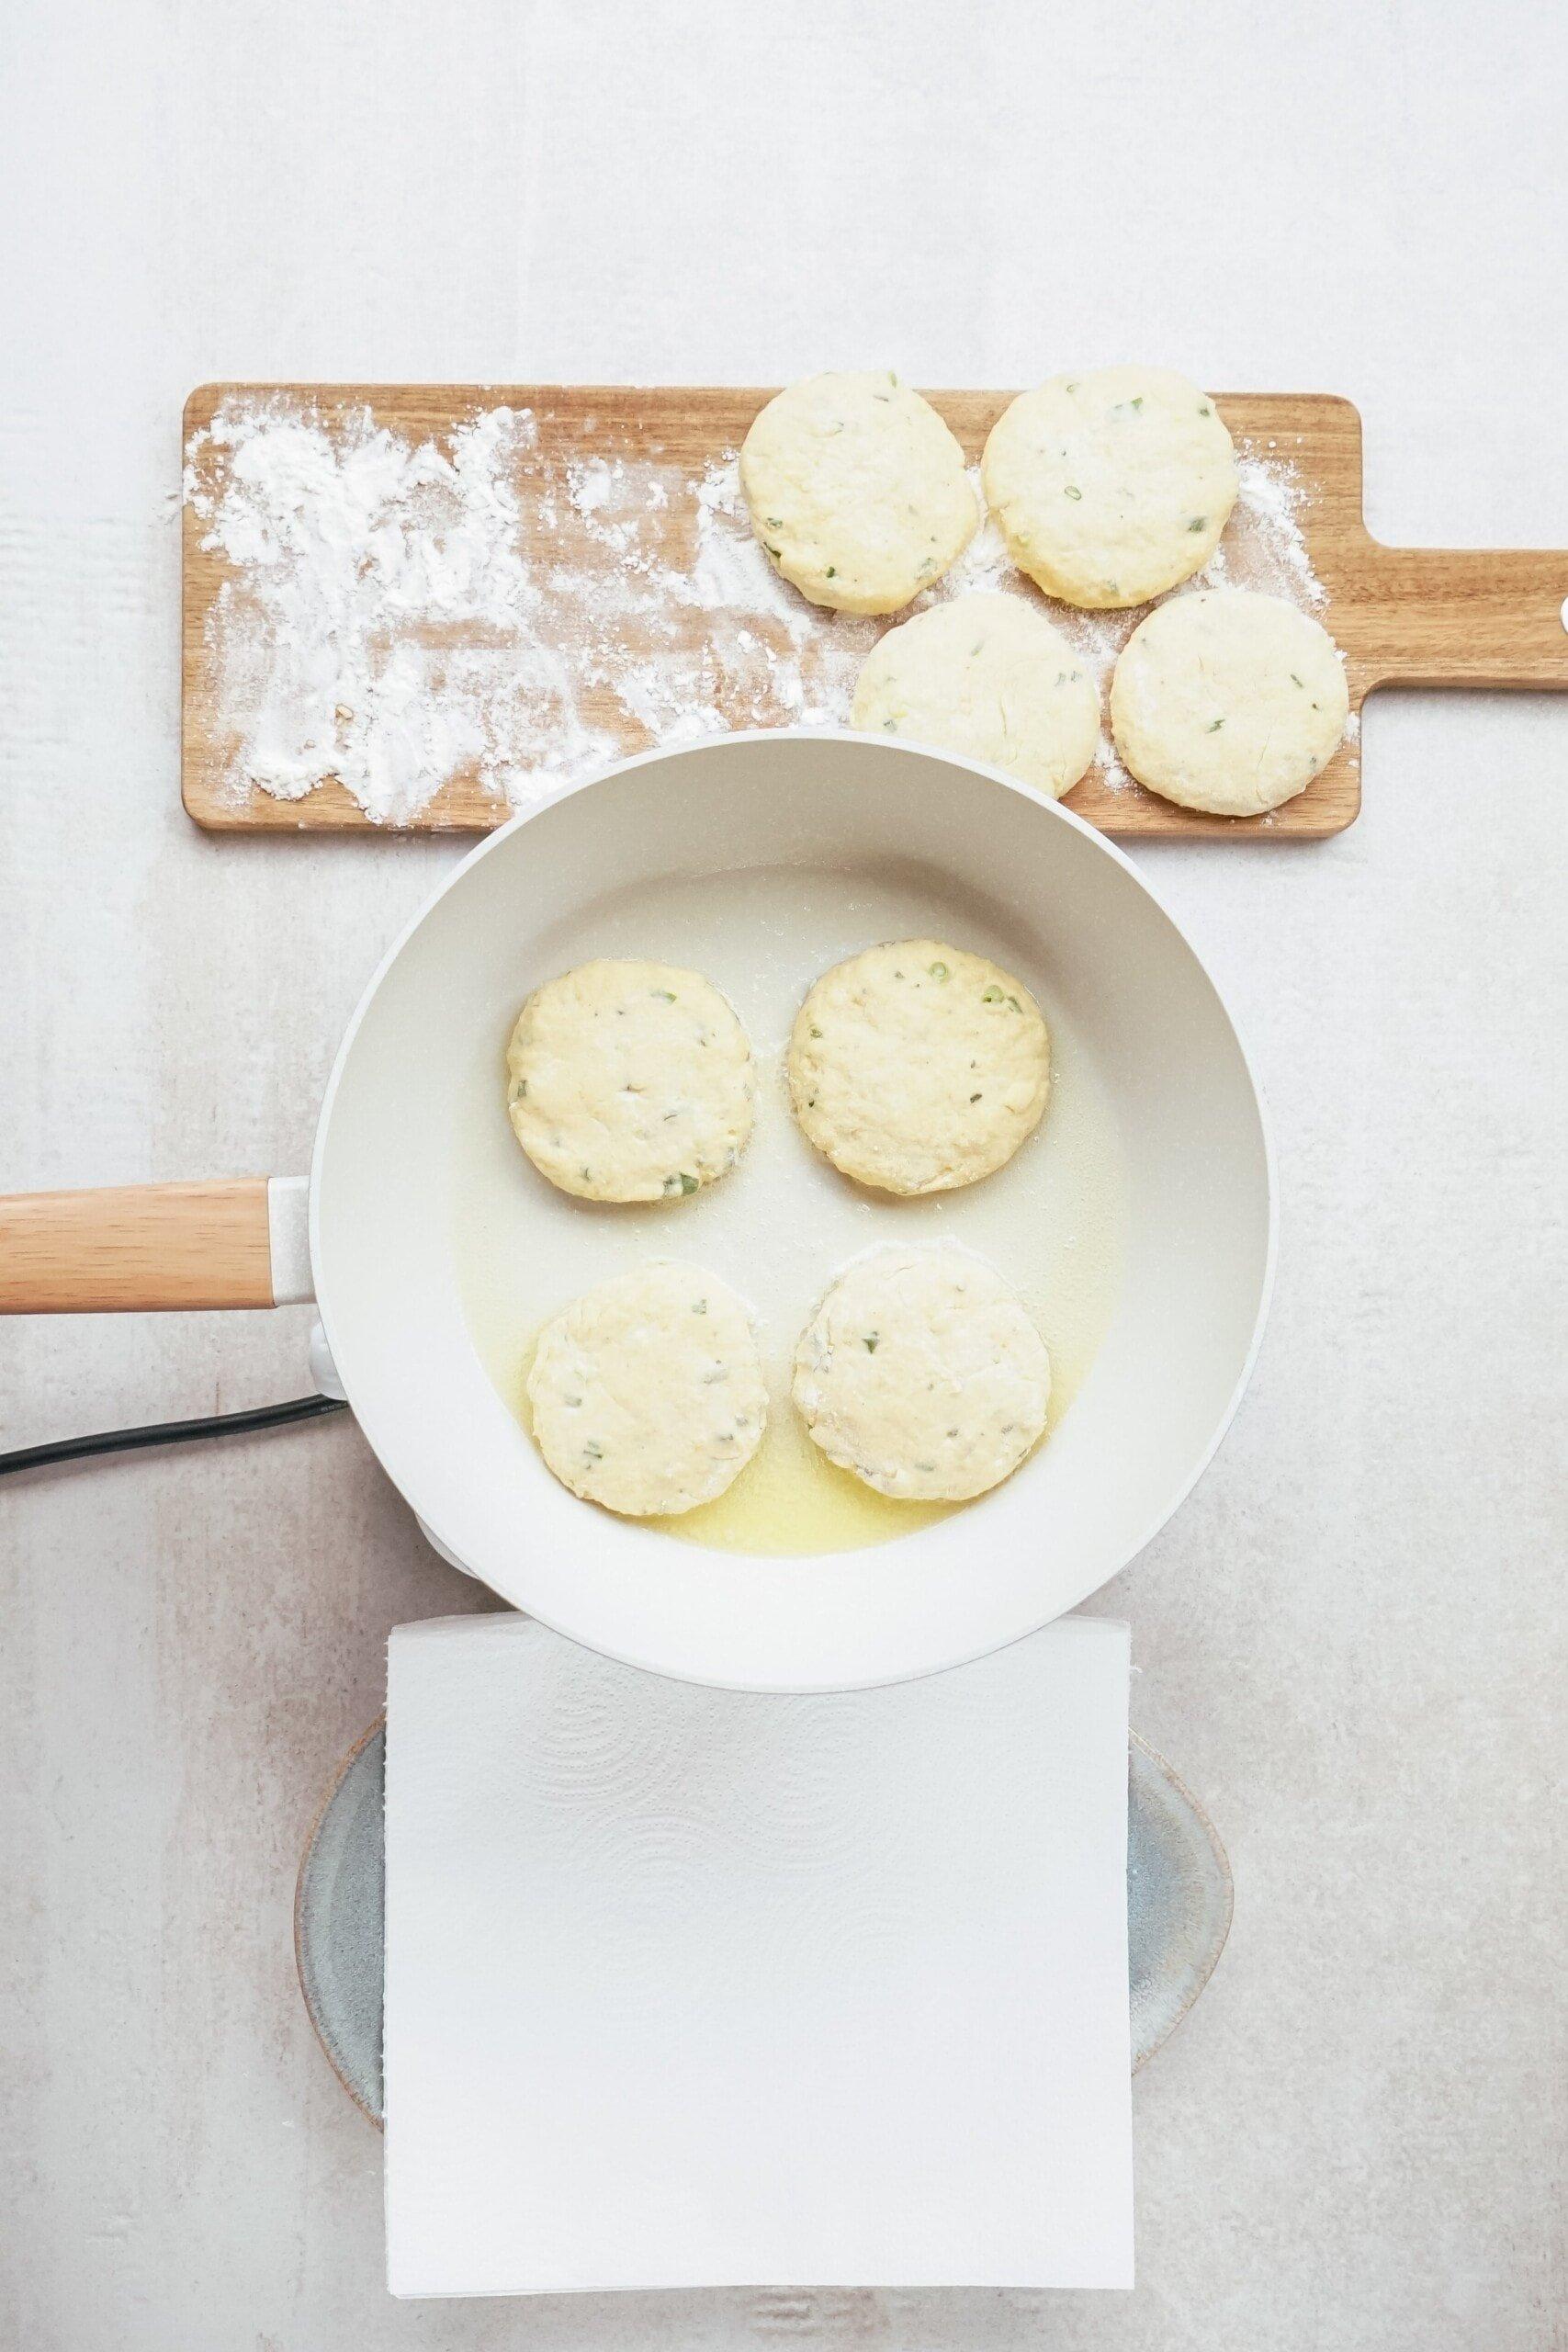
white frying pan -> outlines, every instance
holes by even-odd
[[[1274,1252],[1273,1171],[1257,1091],[1235,1030],[1201,963],[1127,859],[1089,826],[988,772],[886,740],[805,729],[724,737],[626,762],[496,831],[460,865],[386,956],[350,1023],[324,1098],[310,1176],[0,1202],[0,1307],[14,1312],[283,1304],[316,1296],[335,1373],[371,1445],[441,1551],[508,1600],[589,1645],[655,1671],[732,1687],[795,1690],[864,1686],[946,1668],[1026,1634],[1113,1577],[1166,1521],[1211,1458],[1249,1375],[1266,1308]],[[1056,1181],[1089,1100],[1099,1104],[1100,1160],[1078,1169],[1079,1188],[1106,1194],[1116,1273],[1100,1280],[1100,1324],[1061,1423],[1016,1476],[973,1505],[885,1542],[803,1556],[708,1550],[585,1505],[552,1479],[505,1399],[495,1351],[521,1314],[540,1319],[599,1275],[651,1254],[707,1264],[757,1303],[778,1363],[838,1263],[877,1240],[949,1235],[982,1249],[1023,1287],[1047,1245],[1068,1289],[1079,1218],[1097,1213]],[[506,1129],[500,1065],[511,1021],[532,986],[592,954],[640,954],[704,969],[736,1001],[766,1066],[808,980],[855,946],[919,932],[994,954],[1040,994],[1055,1034],[1057,1077],[1043,1126],[1000,1177],[933,1203],[886,1204],[838,1180],[794,1132],[776,1075],[764,1079],[756,1137],[735,1173],[687,1203],[632,1211],[568,1203],[529,1170]]]

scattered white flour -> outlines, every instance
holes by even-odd
[[[582,456],[546,448],[531,413],[499,406],[418,445],[377,424],[367,410],[321,414],[277,396],[235,398],[188,447],[184,492],[227,570],[206,623],[213,729],[225,743],[227,789],[297,800],[335,776],[374,822],[407,824],[454,780],[475,777],[500,802],[516,808],[626,752],[741,726],[846,723],[859,665],[886,624],[812,607],[776,575],[749,526],[732,450],[698,473],[607,447]],[[1303,491],[1292,464],[1243,445],[1237,512],[1201,582],[1258,586],[1310,607],[1325,602],[1299,524]],[[977,589],[1033,594],[987,519],[955,568],[920,605]],[[1050,612],[1105,693],[1116,655],[1144,612],[1087,613],[1052,604]],[[1100,783],[1119,790],[1129,784],[1106,737],[1099,752]]]
[[[1251,530],[1242,529],[1229,544],[1247,552],[1248,565],[1244,581],[1237,582],[1280,595],[1303,605],[1323,605],[1327,594],[1313,569],[1299,518],[1306,496],[1296,467],[1290,459],[1260,457],[1250,444],[1243,443],[1238,463],[1239,511]],[[1208,570],[1218,578],[1228,542],[1224,539]]]

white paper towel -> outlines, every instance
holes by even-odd
[[[864,1693],[784,1699],[702,1690],[606,1662],[514,1614],[400,1628],[389,1643],[387,1797],[386,2159],[389,2287],[405,2297],[725,2284],[977,2284],[1080,2288],[1132,2285],[1132,2212],[1125,1891],[1128,1634],[1107,1620],[1068,1619],[985,1660],[927,1680]]]

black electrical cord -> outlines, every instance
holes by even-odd
[[[276,1405],[243,1411],[99,1433],[0,1453],[0,1476],[96,1455],[168,1446],[207,1437],[239,1435],[314,1419],[345,1409],[344,1400],[318,1393]]]

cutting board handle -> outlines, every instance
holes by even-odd
[[[0,1196],[0,1314],[22,1314],[265,1307],[310,1295],[302,1236],[305,1182],[247,1178],[103,1190]]]
[[[1568,687],[1568,630],[1563,609],[1568,594],[1568,550],[1397,549],[1369,539],[1364,576],[1357,581],[1356,653],[1372,673],[1368,688],[1389,684],[1541,689]]]

